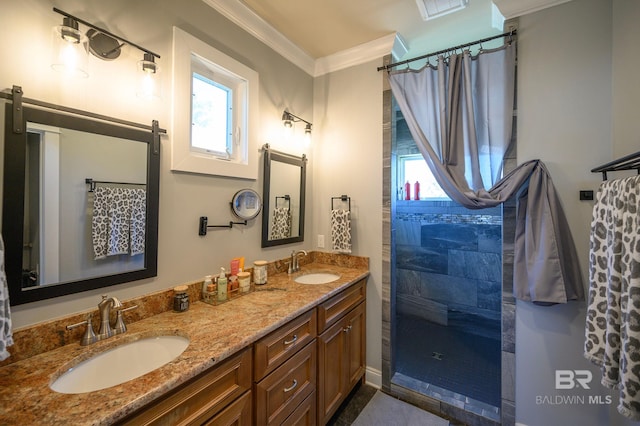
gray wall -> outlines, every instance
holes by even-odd
[[[117,61],[106,62],[89,56],[89,79],[67,81],[50,68],[51,27],[62,23],[62,17],[52,11],[52,2],[48,0],[25,0],[18,2],[3,1],[0,25],[4,33],[12,35],[0,41],[0,57],[4,63],[0,70],[0,88],[4,90],[15,84],[23,86],[25,96],[133,121],[150,124],[156,118],[169,133],[161,140],[161,156],[158,277],[115,286],[105,291],[124,299],[170,288],[180,283],[201,279],[227,265],[233,257],[244,256],[248,263],[261,258],[270,260],[286,257],[293,248],[311,248],[310,242],[261,250],[261,218],[250,221],[250,225],[211,231],[205,238],[197,235],[199,216],[208,216],[210,224],[224,224],[233,218],[228,202],[239,189],[250,188],[262,193],[262,166],[260,161],[259,179],[255,181],[175,172],[170,171],[170,144],[174,141],[171,129],[172,26],[177,26],[258,72],[260,81],[259,100],[259,127],[250,131],[257,132],[259,144],[268,143],[275,149],[299,155],[302,149],[283,142],[281,116],[285,108],[303,117],[311,117],[313,109],[313,78],[219,14],[200,0],[115,0],[107,2],[96,0],[62,0],[54,2],[58,8],[107,29],[159,54],[162,58],[157,61],[161,68],[162,100],[155,102],[136,98],[135,64],[143,57],[138,50],[126,46]],[[95,307],[105,289],[82,293],[14,307],[11,311],[15,328]],[[311,157],[307,168],[313,169],[315,160]],[[311,223],[312,210],[308,209],[307,223]],[[307,185],[312,189],[313,181],[309,178]]]
[[[590,222],[592,203],[578,201],[578,190],[583,189],[597,189],[601,176],[590,173],[590,169],[615,158],[638,150],[638,84],[630,77],[640,61],[635,53],[640,34],[636,20],[640,17],[640,3],[634,0],[581,0],[571,2],[520,18],[518,49],[518,162],[540,157],[547,165],[562,200],[579,254],[585,280],[587,275]],[[616,412],[617,397],[600,385],[600,371],[582,357],[586,301],[548,307],[541,307],[518,301],[516,327],[516,421],[528,425],[620,425],[632,423]],[[555,390],[555,373],[557,369],[590,369],[594,375],[590,390]],[[538,404],[536,397],[557,395],[590,396],[603,399],[612,395],[612,404],[579,403]]]

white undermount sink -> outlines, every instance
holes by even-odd
[[[136,378],[154,370],[170,362],[179,356],[189,346],[189,338],[173,335],[164,335],[144,338],[109,349],[77,364],[51,383],[50,388],[58,393],[76,394],[90,392],[114,386]]]
[[[318,272],[316,273],[307,273],[302,275],[295,278],[294,281],[300,284],[324,284],[329,283],[335,281],[341,276],[333,273],[323,272]]]

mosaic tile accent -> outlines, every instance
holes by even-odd
[[[441,224],[445,223],[452,224],[474,224],[497,225],[501,225],[503,219],[490,215],[477,215],[455,214],[442,213],[438,214],[434,213],[400,213],[396,215],[396,219],[408,221],[418,221],[427,224]]]

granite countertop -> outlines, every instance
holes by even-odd
[[[87,346],[74,343],[4,366],[0,368],[0,424],[7,425],[104,425],[111,424],[142,407],[179,385],[215,365],[301,314],[369,275],[368,269],[352,268],[316,263],[311,263],[302,267],[300,272],[290,276],[284,273],[269,276],[268,284],[255,287],[255,291],[214,307],[200,301],[192,302],[188,312],[180,313],[169,311],[129,324],[127,333]],[[185,336],[191,340],[187,349],[173,361],[143,376],[110,388],[82,394],[63,394],[52,391],[49,387],[50,382],[79,362],[111,347],[145,337],[168,334]],[[341,278],[331,283],[318,285],[305,285],[294,282],[296,276],[306,273],[319,271],[339,273]]]

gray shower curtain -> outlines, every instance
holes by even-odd
[[[440,58],[436,67],[428,65],[418,71],[411,70],[395,71],[388,74],[392,92],[406,120],[411,133],[434,176],[445,192],[454,200],[467,208],[478,209],[496,206],[513,196],[517,198],[517,216],[514,252],[514,296],[519,299],[544,304],[565,303],[569,300],[580,300],[584,298],[584,288],[577,254],[564,212],[546,167],[539,159],[525,162],[501,179],[503,159],[511,138],[515,72],[515,44],[509,44],[501,48],[483,52],[472,58],[469,51]]]

